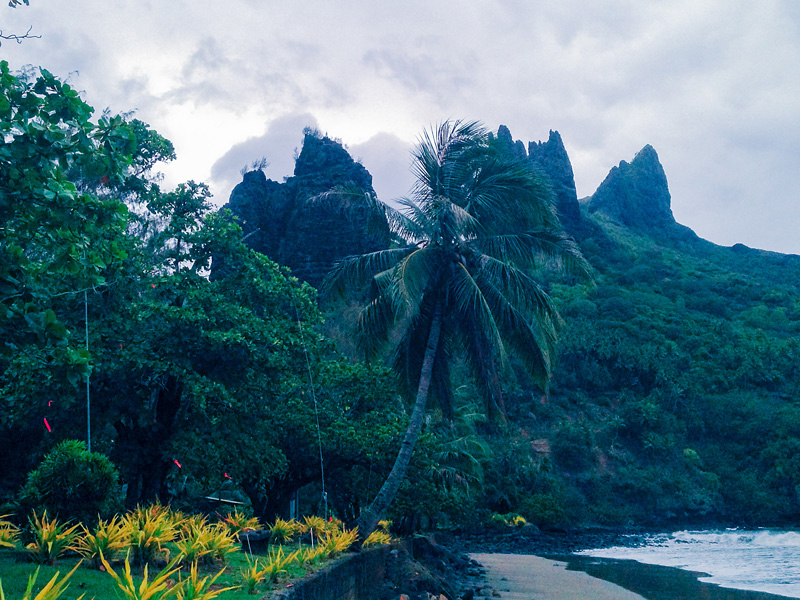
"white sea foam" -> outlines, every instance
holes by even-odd
[[[700,580],[731,588],[760,591],[800,598],[800,533],[792,531],[760,530],[726,530],[722,531],[685,531],[652,536],[642,547],[618,547],[584,551],[580,553],[589,556],[635,560],[643,563],[674,567],[709,574]]]

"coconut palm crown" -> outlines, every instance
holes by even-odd
[[[394,367],[406,389],[416,391],[416,400],[398,458],[388,478],[372,505],[362,513],[358,529],[366,536],[390,504],[404,476],[423,422],[429,395],[437,399],[445,415],[452,414],[449,360],[456,355],[465,357],[479,383],[490,413],[503,413],[499,368],[506,364],[508,351],[512,350],[543,389],[551,376],[558,314],[550,298],[530,274],[547,266],[587,273],[588,268],[575,243],[563,232],[548,185],[523,161],[510,161],[495,148],[487,131],[476,122],[447,121],[423,135],[413,154],[412,168],[416,181],[410,197],[399,200],[400,209],[381,205],[398,243],[393,248],[344,259],[334,267],[323,285],[324,293],[343,292],[370,282],[370,300],[361,313],[359,326],[363,348],[368,355],[376,356],[391,342],[394,346]]]

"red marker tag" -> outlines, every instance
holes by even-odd
[[[229,479],[233,480],[232,479],[227,473],[228,472],[224,473],[224,477],[228,479]]]
[[[50,401],[48,401],[48,407],[52,406],[52,400]]]
[[[175,459],[173,460],[174,464],[176,464],[178,468],[182,468],[181,464],[179,463],[177,459]]]
[[[43,418],[43,420],[48,432],[51,432],[51,428],[46,418]]]

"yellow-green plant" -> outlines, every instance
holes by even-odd
[[[231,533],[224,524],[220,523],[208,527],[204,530],[207,534],[204,538],[204,546],[207,551],[207,557],[214,561],[225,561],[228,554],[237,551],[237,539],[235,535]]]
[[[177,596],[177,600],[212,600],[224,592],[236,589],[236,587],[228,587],[215,589],[211,589],[214,583],[225,571],[225,566],[215,575],[209,579],[208,575],[200,580],[198,573],[198,567],[197,562],[193,562],[190,569],[189,577],[185,579]]]
[[[302,550],[298,549],[287,555],[281,545],[277,549],[271,548],[266,559],[265,571],[271,582],[277,583],[279,575],[287,572],[287,567],[295,562],[299,562]]]
[[[153,580],[149,582],[148,565],[145,565],[141,583],[137,586],[132,577],[129,557],[125,559],[124,571],[122,575],[116,573],[106,559],[101,554],[101,562],[106,571],[114,580],[121,593],[120,595],[123,600],[166,600],[170,598],[177,597],[183,588],[184,582],[179,582],[172,586],[168,579],[179,570],[174,559],[166,567],[159,572]]]
[[[236,507],[233,512],[227,515],[223,520],[230,532],[238,538],[243,531],[254,531],[261,530],[262,526],[257,517],[248,517]]]
[[[326,556],[326,549],[322,544],[318,544],[315,546],[306,546],[301,548],[299,558],[305,563],[313,565],[323,560]]]
[[[387,532],[380,529],[376,529],[365,539],[363,543],[363,547],[367,547],[381,545],[385,545],[391,543],[392,539],[391,535]]]
[[[4,547],[15,548],[17,543],[20,531],[15,525],[5,518],[11,516],[7,514],[5,515],[0,515],[0,548]]]
[[[34,541],[26,545],[26,549],[33,560],[40,563],[54,564],[56,560],[68,550],[74,550],[73,543],[77,534],[78,525],[69,526],[54,519],[48,519],[46,509],[40,518],[35,511],[29,519],[29,529]]]
[[[167,509],[159,505],[143,508],[138,508],[127,515],[124,520],[128,528],[129,534],[129,546],[132,553],[134,564],[145,564],[153,562],[159,553],[164,552],[164,545],[176,538],[177,532],[172,517]]]
[[[85,558],[90,559],[95,568],[99,568],[101,555],[111,558],[119,551],[127,547],[129,535],[129,524],[119,516],[115,516],[107,521],[99,519],[93,534],[85,526],[81,525],[83,532],[75,544],[75,550]]]
[[[310,532],[316,539],[321,541],[325,539],[328,533],[336,529],[339,523],[338,521],[327,521],[323,518],[318,516],[304,516],[304,522],[306,531]]]
[[[239,573],[243,581],[243,586],[248,594],[255,594],[256,588],[259,584],[265,580],[267,576],[267,570],[261,567],[257,558],[252,564],[248,558],[248,567],[245,569],[241,569]]]
[[[188,537],[192,535],[197,531],[206,529],[209,525],[208,518],[204,515],[195,515],[185,516],[179,520],[174,519],[176,515],[181,515],[184,513],[173,512],[171,515],[174,524],[181,537]]]
[[[303,532],[303,524],[299,523],[293,519],[287,521],[277,517],[275,521],[269,528],[270,532],[270,539],[271,543],[282,544],[289,542],[297,535]]]
[[[332,557],[349,549],[358,538],[358,528],[350,530],[345,530],[339,531],[335,530],[327,533],[325,539],[319,543],[325,550],[326,557]]]
[[[29,578],[26,589],[21,600],[56,600],[61,596],[68,586],[68,582],[71,577],[79,567],[81,563],[79,562],[72,570],[59,581],[60,571],[57,571],[47,584],[33,597],[33,590],[39,571],[39,566]],[[5,600],[5,598],[2,586],[2,582],[0,579],[0,600]],[[76,600],[81,600],[85,594],[83,594]]]
[[[209,538],[212,534],[208,527],[198,527],[194,526],[187,531],[184,531],[180,539],[174,543],[179,553],[178,560],[182,563],[193,563],[210,553],[207,546]]]

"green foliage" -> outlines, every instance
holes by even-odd
[[[550,494],[534,494],[524,500],[520,505],[520,512],[527,521],[540,528],[559,527],[563,527],[568,524],[568,520],[566,511],[557,498]]]
[[[98,516],[106,517],[120,507],[120,491],[117,469],[106,456],[100,453],[87,451],[84,441],[67,440],[58,444],[47,454],[38,468],[30,473],[18,497],[20,514],[27,514],[33,511],[47,511],[63,520],[90,522]]]

